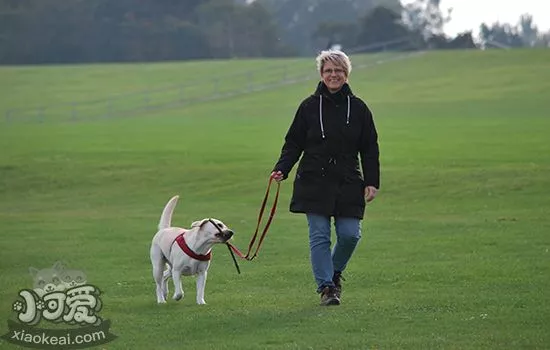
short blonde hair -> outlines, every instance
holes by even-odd
[[[351,73],[352,67],[351,62],[348,56],[344,52],[337,50],[329,49],[331,50],[326,50],[322,51],[316,58],[317,68],[318,72],[321,73],[325,63],[330,62],[337,66],[341,66],[345,71],[347,77]]]

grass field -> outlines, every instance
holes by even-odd
[[[437,52],[352,71],[351,88],[371,105],[380,137],[383,188],[368,209],[361,242],[345,274],[343,301],[340,307],[320,308],[310,270],[305,217],[287,212],[292,182],[283,182],[278,212],[258,260],[241,263],[242,274],[238,276],[225,246],[216,247],[206,289],[207,306],[196,306],[194,278],[184,278],[185,299],[157,306],[147,249],[164,205],[174,193],[181,196],[173,222],[183,227],[203,217],[218,217],[237,232],[233,242],[244,250],[252,234],[268,177],[298,103],[315,89],[314,81],[127,118],[71,123],[0,123],[0,234],[2,245],[0,263],[0,333],[4,334],[19,290],[33,286],[28,267],[45,268],[62,259],[69,268],[85,270],[88,282],[102,289],[102,318],[110,320],[117,339],[101,348],[114,349],[550,349],[550,137],[550,51],[510,51]],[[267,69],[278,61],[247,61],[60,67],[0,67],[0,105],[5,108],[65,102],[176,82],[221,78],[232,72]],[[290,61],[301,68],[314,70],[313,59]],[[15,348],[1,339],[0,348]]]

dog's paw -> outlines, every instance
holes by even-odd
[[[173,299],[177,301],[181,300],[183,298],[183,294],[181,293],[176,293],[173,295]]]
[[[158,300],[157,302],[159,305],[164,304],[166,304],[166,300]]]
[[[200,305],[206,305],[206,303],[204,299],[199,299],[201,300],[197,300],[197,304]]]

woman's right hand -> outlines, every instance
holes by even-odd
[[[271,177],[277,182],[281,182],[284,178],[284,176],[282,172],[280,171],[274,171],[271,173]]]

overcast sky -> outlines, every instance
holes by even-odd
[[[453,8],[450,22],[445,26],[445,30],[448,35],[453,35],[468,30],[472,30],[475,36],[478,32],[480,23],[492,24],[496,22],[505,23],[516,25],[521,14],[528,13],[532,15],[534,22],[538,27],[540,31],[548,31],[550,28],[550,0],[441,0],[441,9]]]

